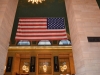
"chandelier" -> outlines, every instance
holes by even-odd
[[[45,62],[43,64],[43,71],[46,72],[47,72],[47,68],[48,64],[49,63]]]
[[[46,0],[28,0],[28,2],[32,2],[32,4],[37,3],[35,4],[41,3],[43,3],[41,2]]]
[[[46,72],[47,72],[47,65],[43,65],[43,71]]]
[[[25,61],[23,67],[22,65],[22,70],[26,72],[29,72],[29,64],[26,62]]]
[[[60,68],[63,73],[67,68],[66,62],[64,62],[62,67],[61,65]]]
[[[28,72],[29,72],[29,67],[25,65],[23,65],[22,68],[23,71]]]

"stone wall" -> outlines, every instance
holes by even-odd
[[[100,75],[100,70],[99,72],[100,68],[100,42],[96,43],[98,42],[91,42],[93,43],[88,42],[87,38],[88,36],[92,37],[95,36],[93,37],[97,37],[99,36],[100,38],[100,10],[97,4],[96,0],[65,0],[67,15],[68,15],[68,19],[70,34],[71,36],[72,46],[74,61],[75,65],[76,75]]]
[[[0,75],[3,75],[4,71],[5,61],[6,63],[6,58],[8,50],[9,43],[12,29],[13,24],[14,20],[14,18],[17,6],[18,0],[0,0]]]

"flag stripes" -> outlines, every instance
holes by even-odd
[[[45,21],[46,23],[47,19],[48,18],[21,18],[20,17],[19,22],[28,22],[26,21],[33,22],[38,22],[36,21],[40,22],[44,22]]]
[[[62,36],[66,36],[66,33],[44,33],[46,34],[42,33],[16,33],[16,36],[57,36],[61,35]]]
[[[48,18],[21,18],[19,19],[18,28],[16,34],[15,40],[60,40],[67,39],[66,30],[64,27],[63,25],[63,27],[58,25],[56,26],[56,23],[55,21],[55,25],[53,28],[53,25],[51,26],[49,25],[48,27],[48,24],[52,24],[50,20],[49,18],[50,23],[48,23]],[[62,27],[60,28],[56,28],[58,27],[57,26]],[[58,19],[57,20],[58,22]],[[55,27],[55,30],[54,28]],[[63,28],[65,29],[62,29]]]
[[[62,36],[58,37],[59,36],[55,36],[51,37],[53,36],[47,37],[28,37],[30,36],[26,37],[25,36],[23,37],[18,37],[17,35],[16,40],[59,40],[66,39],[66,36]]]

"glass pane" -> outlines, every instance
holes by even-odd
[[[39,41],[38,45],[51,45],[51,42],[48,40],[43,40]]]
[[[18,45],[26,45],[24,46],[30,45],[30,41],[26,40],[20,40],[18,43]]]
[[[59,43],[59,45],[70,45],[72,43],[68,40],[61,40]]]

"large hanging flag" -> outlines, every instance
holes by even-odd
[[[66,30],[64,20],[64,18],[53,18],[49,17],[51,18],[20,18],[19,21],[17,30],[15,40],[19,41],[20,40],[29,40],[31,41],[36,40],[34,41],[39,40],[66,40],[67,38]]]

